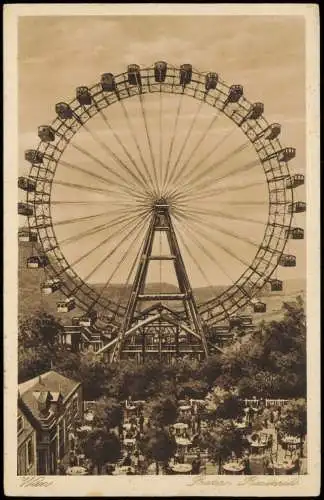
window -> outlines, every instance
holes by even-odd
[[[72,411],[74,415],[78,412],[78,399],[77,397],[73,400],[72,405]]]
[[[26,445],[26,457],[27,467],[29,468],[33,463],[33,441],[31,437],[27,442]]]
[[[17,432],[18,434],[23,430],[24,426],[24,420],[22,416],[20,414],[17,418]]]

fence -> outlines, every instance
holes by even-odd
[[[246,407],[251,406],[255,407],[259,407],[262,402],[264,402],[266,407],[281,407],[289,403],[289,399],[267,399],[263,400],[254,398],[256,399],[245,399],[243,400]]]

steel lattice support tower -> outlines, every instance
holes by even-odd
[[[170,208],[167,202],[162,198],[154,203],[153,207],[152,216],[145,240],[139,264],[133,284],[124,319],[112,355],[112,360],[117,361],[120,357],[127,334],[132,330],[135,322],[135,315],[138,304],[145,301],[155,302],[161,305],[162,302],[179,301],[183,303],[185,315],[185,322],[188,326],[187,331],[192,331],[196,338],[199,338],[205,357],[208,356],[207,342],[205,337],[203,325],[199,314],[182,257],[171,218],[170,213]],[[177,280],[179,289],[179,293],[161,293],[145,294],[145,288],[149,264],[152,260],[156,261],[169,260],[173,261],[175,273]],[[170,255],[152,255],[152,249],[155,234],[161,231],[165,232],[170,252]],[[183,322],[179,321],[179,327],[183,326]]]

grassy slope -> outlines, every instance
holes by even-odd
[[[40,269],[27,269],[26,264],[27,257],[30,256],[31,249],[29,243],[19,243],[19,271],[18,275],[19,283],[19,290],[18,294],[19,306],[19,313],[22,318],[30,315],[41,309],[61,318],[63,324],[70,324],[72,317],[81,314],[80,310],[76,308],[68,313],[59,315],[56,311],[56,304],[58,300],[66,298],[58,291],[54,294],[46,296],[42,295],[40,289],[40,284],[45,279],[44,271]],[[278,319],[281,315],[281,306],[283,301],[288,301],[292,300],[299,294],[304,296],[305,285],[305,281],[300,279],[292,279],[284,282],[284,292],[272,293],[265,290],[262,294],[262,297],[267,304],[267,314],[262,314],[254,315],[256,320],[261,319]],[[194,289],[194,292],[198,303],[203,302],[221,293],[226,287],[202,287]],[[122,291],[124,299],[123,302],[127,301],[130,288],[129,286],[127,291],[122,285],[111,285],[103,294],[110,298],[114,298],[118,299]],[[177,287],[163,282],[161,286],[161,292],[177,292]],[[152,284],[147,286],[147,290],[152,292],[160,290],[160,284]],[[93,285],[98,291],[102,288],[101,284]]]

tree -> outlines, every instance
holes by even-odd
[[[164,396],[166,397],[161,397],[156,400],[152,402],[149,408],[150,417],[155,425],[162,428],[175,422],[177,417],[177,405],[174,399],[170,396]]]
[[[232,394],[228,394],[224,399],[219,405],[216,410],[216,417],[222,419],[235,419],[242,413],[243,409],[243,404],[240,399],[236,396]]]
[[[108,430],[120,425],[123,419],[123,409],[120,403],[114,398],[109,398],[103,397],[96,401],[96,407],[95,411],[94,422],[97,427],[104,427]]]
[[[99,475],[101,472],[102,467],[106,462],[114,463],[121,457],[121,448],[119,439],[114,433],[105,431],[104,429],[95,429],[89,433],[84,443],[84,453],[86,457],[90,459],[97,468]]]
[[[60,322],[53,316],[43,311],[40,311],[30,317],[20,322],[18,333],[18,343],[26,348],[32,347],[37,348],[41,346],[45,346],[50,350],[52,350],[58,345],[59,335],[64,329]]]
[[[105,364],[103,357],[91,351],[89,351],[80,355],[80,363],[78,371],[78,379],[82,382],[84,399],[87,400],[95,400],[104,395],[107,383]]]
[[[153,429],[149,431],[139,443],[139,447],[144,455],[149,459],[154,460],[156,464],[156,474],[159,474],[159,462],[162,462],[165,468],[171,457],[175,454],[177,446],[174,436],[172,436],[166,431],[162,429]]]
[[[241,435],[235,428],[231,421],[218,420],[212,431],[209,432],[206,440],[209,452],[216,462],[217,460],[219,465],[219,470],[221,470],[221,465],[223,461],[230,457],[231,453],[234,452],[238,455],[242,452],[243,447],[243,443]]]
[[[185,382],[179,384],[178,391],[178,395],[180,399],[187,397],[195,399],[201,399],[205,397],[207,393],[208,389],[208,384],[202,380],[196,380],[191,378]]]
[[[302,398],[290,401],[284,408],[282,412],[279,429],[280,430],[285,433],[297,436],[300,438],[301,444],[301,456],[302,454],[303,446],[303,442],[307,432],[307,409],[306,400]]]
[[[43,348],[36,348],[34,347],[26,348],[22,345],[18,345],[18,383],[21,383],[25,381],[49,370],[51,366],[51,361],[47,351]]]

